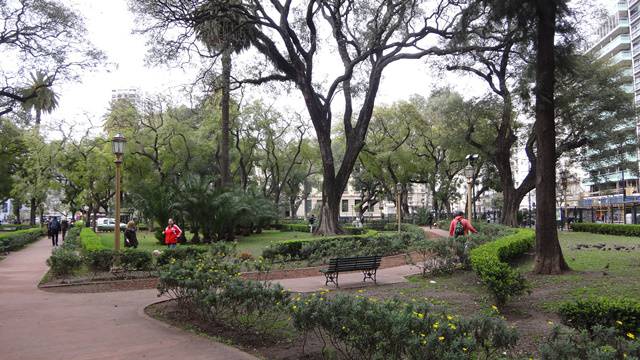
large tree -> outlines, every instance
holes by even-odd
[[[0,23],[4,24],[0,32],[0,51],[3,55],[0,65],[0,116],[12,112],[16,107],[41,95],[41,89],[51,87],[55,82],[76,78],[79,70],[95,67],[103,58],[103,54],[92,46],[85,37],[86,31],[82,18],[70,8],[56,0],[0,0]],[[47,74],[45,81],[34,87],[28,81],[28,73],[38,71]]]
[[[251,0],[238,5],[230,4],[229,8],[243,17],[256,28],[251,45],[272,64],[272,72],[258,78],[247,79],[241,82],[258,84],[273,80],[293,82],[302,96],[317,136],[323,167],[322,201],[321,217],[317,233],[332,234],[341,232],[338,222],[340,199],[364,142],[384,70],[392,63],[405,59],[418,59],[430,54],[443,54],[443,50],[433,46],[436,36],[449,37],[461,6],[458,2],[409,0],[401,1],[384,0],[376,4],[363,0],[328,1],[324,0],[308,0],[294,4],[291,0],[266,2]],[[175,39],[165,39],[166,34],[179,28],[185,29],[187,34],[202,23],[215,20],[217,14],[199,12],[204,0],[188,2],[181,1],[138,0],[133,2],[134,11],[154,20],[144,29],[163,45],[168,45],[172,49],[190,47],[184,45],[188,38],[182,30]],[[332,150],[333,112],[341,113],[345,140],[345,150],[342,158],[336,158]],[[332,67],[329,77],[319,74],[320,50],[330,57],[334,54],[341,65]],[[339,112],[334,99],[342,96],[342,105]],[[329,39],[321,31],[330,33]],[[324,76],[328,81],[320,81]]]

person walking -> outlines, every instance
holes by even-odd
[[[57,219],[57,217],[53,217],[53,219],[49,222],[48,226],[48,230],[51,237],[52,242],[52,246],[57,247],[58,245],[58,234],[60,231],[60,224]]]
[[[131,247],[135,249],[137,249],[138,245],[137,234],[137,230],[135,222],[132,220],[127,223],[127,225],[126,229],[124,233],[125,241],[125,247]]]
[[[163,232],[165,237],[165,244],[171,249],[176,247],[178,238],[182,235],[182,230],[174,223],[173,219],[168,219],[168,225]]]
[[[469,232],[473,233],[477,233],[477,231],[472,225],[469,220],[464,218],[464,212],[460,211],[457,211],[453,220],[451,220],[449,233],[451,237],[455,237],[456,238],[462,236],[468,236]]]
[[[64,241],[66,233],[69,227],[69,223],[67,219],[65,218],[61,220],[60,227],[62,235],[62,240]]]

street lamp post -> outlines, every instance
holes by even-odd
[[[626,197],[626,187],[624,173],[624,167],[621,171],[622,191],[622,218],[623,224],[626,224],[626,203],[625,205]]]
[[[467,215],[470,219],[471,218],[472,210],[472,182],[474,171],[474,167],[470,164],[468,164],[464,169],[464,173],[467,180]]]
[[[401,230],[401,216],[402,218],[401,211],[401,196],[402,184],[397,182],[396,187],[397,200],[396,211],[396,216],[397,220],[398,232],[402,231]]]
[[[120,214],[121,209],[120,198],[121,190],[120,186],[121,182],[121,167],[123,154],[126,141],[125,137],[119,133],[112,138],[112,151],[116,158],[115,161],[116,168],[115,187],[115,222],[114,235],[115,239],[114,243],[116,252],[120,250]]]

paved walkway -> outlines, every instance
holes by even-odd
[[[427,236],[435,238],[440,237],[449,237],[449,233],[447,231],[437,228],[421,227],[427,234]]]
[[[48,239],[43,239],[20,251],[11,254],[0,262],[0,358],[4,360],[107,359],[172,359],[220,359],[231,360],[256,358],[236,349],[172,327],[147,317],[142,311],[145,306],[158,300],[156,290],[147,290],[90,294],[70,294],[50,293],[38,290],[36,286],[47,269],[45,260],[51,253]]]

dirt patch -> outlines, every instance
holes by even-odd
[[[303,335],[293,334],[283,337],[275,338],[256,333],[249,332],[243,329],[234,328],[222,323],[205,321],[201,318],[187,314],[179,308],[176,301],[171,300],[150,305],[144,310],[148,315],[182,329],[193,331],[201,335],[211,337],[218,341],[237,347],[244,351],[264,359],[285,360],[305,359],[310,360],[323,359],[322,353],[324,345],[321,339],[310,335],[305,342]]]
[[[105,292],[126,291],[157,288],[158,278],[148,278],[146,279],[132,279],[112,281],[96,282],[91,282],[79,284],[55,284],[57,285],[45,284],[38,287],[42,290],[48,292],[63,293],[98,293]]]

